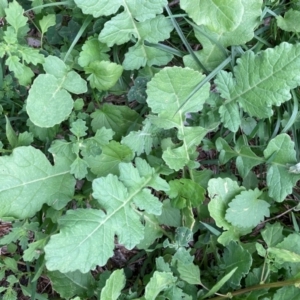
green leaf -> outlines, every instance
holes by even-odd
[[[106,177],[98,178],[93,181],[93,196],[104,210],[86,209],[69,210],[59,221],[60,229],[60,233],[53,235],[45,248],[46,267],[50,270],[58,270],[63,273],[78,270],[84,273],[94,268],[98,265],[103,266],[113,254],[114,242],[115,235],[118,235],[118,242],[122,244],[129,250],[136,246],[144,237],[144,228],[140,220],[140,216],[134,208],[142,210],[151,214],[160,215],[162,205],[158,198],[152,195],[148,187],[156,189],[168,190],[168,185],[146,162],[139,158],[135,160],[136,169],[132,164],[124,163],[119,163],[120,173],[120,177],[110,174]]]
[[[227,284],[232,288],[236,289],[240,286],[240,282],[243,277],[248,273],[252,264],[252,258],[251,254],[240,245],[232,241],[227,245],[222,258],[223,263],[222,268],[225,274],[229,274],[232,270],[237,269],[232,276],[230,282]]]
[[[9,3],[8,8],[5,9],[6,17],[6,21],[14,28],[16,33],[18,32],[18,30],[25,26],[26,26],[28,19],[23,15],[24,13],[24,11],[22,7],[18,2],[14,0],[13,2]]]
[[[82,274],[78,271],[71,272],[67,273],[61,273],[57,271],[49,272],[48,270],[47,275],[51,281],[52,286],[55,291],[60,294],[61,297],[68,299],[75,296],[86,297],[87,295],[91,295],[91,290],[95,281],[91,273]]]
[[[47,239],[42,239],[38,240],[29,244],[28,248],[24,251],[23,257],[24,261],[31,262],[34,260],[38,259],[43,252],[43,249],[47,242]]]
[[[91,124],[95,133],[100,128],[104,127],[108,129],[112,129],[115,133],[114,139],[120,140],[122,136],[126,136],[129,129],[134,130],[137,126],[141,119],[138,113],[131,109],[127,106],[120,106],[105,104],[100,108],[102,109],[97,110],[91,114],[92,120]]]
[[[49,27],[56,25],[56,18],[54,14],[44,15],[43,17],[39,22],[41,29],[42,35],[44,35],[47,31]]]
[[[193,263],[194,257],[195,256],[191,256],[189,251],[182,247],[180,247],[176,252],[173,257],[172,260],[172,265],[175,266],[179,274],[180,278],[190,284],[195,285],[201,284],[200,275],[200,270],[198,266],[197,266]]]
[[[296,10],[290,9],[289,10],[285,12],[284,17],[280,16],[279,16],[276,18],[278,27],[282,29],[283,30],[290,32],[300,32],[300,25],[298,21],[300,17],[300,11]]]
[[[280,202],[284,200],[286,196],[292,192],[292,189],[300,178],[299,174],[290,173],[288,167],[289,164],[296,164],[296,153],[294,149],[294,143],[291,139],[289,135],[285,134],[280,134],[270,141],[267,147],[264,151],[264,157],[267,159],[273,156],[267,172],[267,184],[269,188],[269,196],[274,198],[276,201]]]
[[[244,234],[248,233],[252,230],[247,229],[243,229],[235,227],[227,221],[225,217],[229,202],[233,199],[244,190],[244,187],[239,187],[236,182],[228,178],[223,179],[219,178],[217,179],[211,179],[208,184],[208,191],[210,199],[211,199],[208,205],[209,212],[211,217],[215,220],[217,226],[227,231],[223,232],[219,238],[218,236],[218,241],[224,245],[228,244],[232,240],[239,240],[239,237]]]
[[[1,216],[12,217],[22,219],[30,217],[40,210],[43,204],[46,203],[54,208],[61,209],[73,196],[75,183],[74,178],[70,175],[68,166],[63,160],[59,160],[53,167],[42,152],[31,147],[19,147],[14,150],[12,155],[0,157],[0,171],[1,185],[0,192]]]
[[[145,289],[145,299],[148,300],[155,300],[161,291],[164,291],[170,288],[170,286],[174,286],[177,279],[173,276],[171,272],[163,272],[155,271]]]
[[[6,115],[5,117],[6,121],[6,136],[8,140],[11,147],[14,148],[17,146],[18,142],[18,138],[13,128],[12,127],[10,122]]]
[[[88,173],[88,169],[89,165],[88,162],[78,156],[73,162],[70,166],[70,173],[74,175],[75,178],[80,180],[84,178],[87,174]]]
[[[0,16],[1,18],[5,17],[5,10],[8,6],[8,1],[6,0],[0,0]]]
[[[282,233],[283,229],[283,226],[279,223],[277,222],[273,224],[267,223],[265,229],[261,231],[261,234],[268,247],[272,247],[275,246],[282,241],[284,237]]]
[[[285,286],[277,290],[274,296],[273,295],[273,300],[297,300],[299,296],[299,287],[295,285],[290,285],[292,286]]]
[[[216,147],[219,152],[219,158],[220,164],[226,164],[228,161],[237,156],[237,155],[236,151],[232,150],[230,146],[228,144],[226,140],[220,137],[216,139]]]
[[[48,56],[45,60],[44,69],[49,74],[41,74],[35,79],[28,96],[26,109],[31,121],[36,125],[40,127],[44,127],[48,128],[60,123],[66,119],[71,113],[73,106],[73,101],[69,91],[76,94],[85,93],[87,90],[87,86],[85,81],[74,71],[68,71],[66,66],[63,61],[56,57],[52,56]]]
[[[88,81],[89,81],[92,88],[96,88],[101,91],[104,91],[109,89],[114,86],[122,74],[123,70],[122,66],[118,65],[118,64],[107,61],[93,61],[93,62],[88,65],[88,66],[84,68],[86,74],[92,74],[88,76]]]
[[[148,84],[147,94],[148,94],[147,102],[152,110],[158,116],[152,115],[148,116],[152,123],[163,129],[178,128],[178,139],[181,140],[183,145],[175,149],[168,148],[163,154],[163,158],[169,167],[178,170],[187,165],[191,168],[195,168],[199,165],[193,161],[197,155],[196,150],[196,146],[198,146],[208,130],[199,126],[195,127],[188,127],[185,125],[186,113],[197,112],[201,110],[206,99],[208,98],[210,86],[208,82],[190,98],[188,102],[183,105],[185,101],[197,84],[205,78],[201,73],[188,68],[172,67],[174,68],[166,67],[154,76]],[[164,98],[164,101],[159,100]]]
[[[76,121],[71,124],[71,126],[70,131],[78,138],[86,136],[87,134],[88,127],[86,127],[86,122],[80,119],[77,119]]]
[[[93,37],[90,37],[89,39],[85,41],[84,45],[82,46],[82,50],[79,55],[78,62],[81,67],[85,67],[95,61],[100,61],[104,60],[105,61],[109,61],[109,54],[105,53],[109,51],[109,49],[105,44],[101,43],[100,43],[98,39]]]
[[[260,222],[264,220],[264,217],[270,217],[270,211],[269,209],[270,205],[266,201],[258,199],[263,193],[257,189],[253,190],[243,191],[238,195],[229,203],[229,207],[226,211],[225,219],[233,225],[238,227],[249,228],[253,228],[259,224]]]
[[[123,268],[122,270],[116,270],[114,271],[106,282],[104,288],[102,289],[100,299],[103,300],[117,300],[120,294],[121,294],[121,290],[125,287],[125,282],[126,282]]]
[[[170,187],[170,191],[168,193],[169,197],[172,199],[172,203],[174,207],[178,208],[191,207],[197,207],[202,204],[205,198],[205,190],[199,185],[193,181],[189,179],[182,178],[182,179],[177,180],[173,180],[169,182]]]
[[[99,177],[101,176],[105,176],[109,174],[113,174],[118,175],[119,171],[118,165],[122,162],[129,162],[133,159],[134,155],[130,148],[128,146],[119,144],[118,142],[112,141],[110,143],[102,147],[102,152],[99,156],[91,157],[84,157],[90,167],[92,172]]]
[[[284,42],[272,49],[268,49],[255,54],[249,50],[237,61],[237,65],[234,69],[235,80],[232,73],[221,71],[217,76],[215,81],[217,88],[220,92],[222,97],[226,99],[224,105],[233,105],[230,103],[237,103],[251,116],[255,116],[261,118],[265,118],[269,117],[273,114],[272,105],[279,105],[291,98],[290,90],[296,87],[300,84],[300,76],[298,76],[298,70],[300,66],[300,44],[292,45]],[[224,125],[235,133],[238,129],[238,126],[233,126],[227,121]],[[225,112],[221,107],[219,111],[222,119],[225,120]],[[260,97],[256,97],[259,93]]]
[[[300,237],[299,233],[293,233],[289,235],[283,240],[283,241],[277,244],[273,247],[269,247],[268,249],[268,253],[273,257],[274,260],[280,264],[282,264],[285,262],[296,263],[300,263]]]
[[[181,0],[180,3],[181,8],[185,10],[195,23],[199,25],[205,25],[211,30],[216,32],[221,33],[225,31],[232,31],[241,23],[244,9],[243,5],[241,0],[238,0],[233,2],[230,0],[204,0],[196,2],[192,1],[185,0]]]
[[[168,4],[166,0],[150,0],[117,2],[109,6],[107,0],[99,0],[94,3],[92,10],[86,0],[77,0],[76,3],[85,13],[89,13],[95,16],[104,15],[110,15],[116,12],[121,5],[124,5],[124,10],[109,21],[105,23],[104,27],[99,36],[99,41],[105,43],[110,47],[115,44],[119,45],[128,42],[133,38],[136,39],[136,44],[128,49],[130,50],[125,55],[125,59],[123,63],[124,69],[133,70],[148,65],[148,66],[165,64],[172,59],[172,55],[158,49],[149,47],[144,44],[144,40],[153,43],[157,43],[170,37],[170,33],[173,28],[171,20],[162,15],[155,15],[162,13],[164,5]]]

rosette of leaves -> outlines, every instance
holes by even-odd
[[[164,51],[146,45],[145,41],[152,43],[156,43],[168,39],[173,28],[171,21],[162,15],[163,7],[168,4],[166,0],[126,0],[122,1],[118,0],[113,2],[109,0],[95,0],[92,4],[90,0],[75,0],[76,5],[86,14],[90,14],[97,18],[101,16],[109,16],[117,12],[122,5],[123,11],[110,19],[105,25],[99,36],[100,43],[106,43],[108,47],[115,45],[120,45],[126,43],[131,40],[135,40],[134,46],[130,47],[128,52],[125,54],[125,58],[123,62],[124,69],[129,70],[138,69],[142,67],[155,65],[159,66],[167,64],[172,58],[172,55]]]
[[[20,84],[25,86],[31,83],[31,80],[34,74],[31,68],[26,65],[31,64],[36,65],[44,62],[44,56],[38,52],[39,50],[28,47],[25,42],[25,37],[29,29],[27,23],[28,19],[23,15],[24,11],[21,5],[16,1],[12,1],[14,2],[9,3],[8,7],[4,9],[5,13],[5,18],[8,24],[1,39],[3,39],[0,44],[0,57],[2,58],[6,55],[5,63],[10,71],[14,73],[14,76],[18,79]]]

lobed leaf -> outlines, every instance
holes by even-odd
[[[233,78],[233,74],[223,71],[218,74],[215,82],[222,97],[226,99],[224,104],[228,109],[220,108],[219,112],[223,121],[225,126],[235,133],[239,129],[240,122],[232,124],[226,118],[226,114],[235,114],[236,105],[232,103],[238,103],[249,115],[261,118],[265,118],[269,117],[273,114],[272,105],[278,106],[291,98],[290,90],[296,87],[300,84],[300,76],[298,72],[300,65],[300,44],[293,45],[284,42],[275,48],[264,50],[257,54],[248,51],[237,61],[237,65],[234,69],[235,78]]]
[[[106,177],[98,178],[93,181],[93,196],[99,203],[104,211],[92,209],[78,209],[74,211],[68,211],[59,221],[60,229],[60,233],[53,235],[45,248],[46,267],[50,270],[58,270],[63,273],[78,270],[84,273],[94,268],[98,265],[103,266],[113,254],[114,242],[114,236],[117,235],[119,243],[123,244],[126,248],[131,249],[137,245],[144,237],[144,227],[141,223],[139,215],[135,211],[134,206],[151,214],[160,214],[162,205],[156,197],[151,194],[147,187],[151,187],[155,189],[168,190],[168,185],[146,162],[139,158],[135,160],[136,168],[131,164],[120,163],[120,177],[110,174]]]

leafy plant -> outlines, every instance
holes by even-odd
[[[143,0],[109,1],[105,0],[43,1],[2,1],[0,5],[1,26],[0,31],[0,111],[1,115],[0,174],[0,299],[50,299],[57,297],[64,299],[175,299],[296,299],[299,294],[300,257],[299,218],[299,116],[300,56],[298,16],[300,12],[299,1],[223,1],[217,0],[189,1]]]

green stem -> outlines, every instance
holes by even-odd
[[[274,288],[278,288],[286,286],[294,285],[295,284],[300,283],[300,279],[299,278],[297,279],[287,280],[285,281],[277,282],[262,284],[254,285],[254,286],[243,289],[230,293],[228,295],[213,297],[215,298],[210,298],[210,300],[219,300],[230,299],[236,296],[244,294],[257,290]]]

